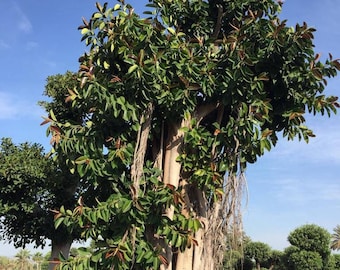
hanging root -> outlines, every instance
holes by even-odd
[[[140,187],[140,180],[143,174],[144,161],[147,148],[147,144],[149,135],[151,128],[152,117],[154,106],[152,103],[149,103],[146,110],[142,116],[140,121],[140,125],[137,137],[137,140],[134,153],[133,162],[131,166],[131,174],[132,184],[131,189],[132,197],[135,202],[138,200],[138,196]],[[135,250],[136,232],[136,228],[133,224],[130,230],[132,246],[133,251]],[[133,261],[131,267],[133,269],[135,257],[134,259],[134,251],[133,253]]]
[[[223,199],[221,201],[215,202],[208,212],[208,228],[206,228],[204,253],[206,260],[204,269],[221,269],[223,262],[224,254],[228,244],[228,247],[234,250],[238,250],[242,249],[243,226],[242,221],[242,205],[244,192],[246,191],[246,180],[244,174],[242,173],[239,175],[232,175],[228,176],[225,182],[224,193]]]
[[[226,227],[229,233],[231,229],[236,239],[238,238],[237,236],[242,237],[243,226],[242,221],[242,203],[244,199],[244,193],[248,194],[247,193],[247,186],[246,179],[244,173],[240,173],[238,176],[234,175],[228,176],[227,181],[225,186],[223,202],[223,207],[226,211],[224,217]]]
[[[133,200],[137,200],[140,186],[140,180],[143,174],[144,161],[147,148],[147,143],[149,135],[151,128],[151,123],[154,107],[152,103],[149,103],[147,108],[141,118],[140,125],[137,137],[137,140],[135,148],[133,162],[131,168],[131,178],[133,183],[131,191],[132,191]]]
[[[229,249],[238,251],[243,255],[243,234],[242,211],[242,206],[244,199],[244,193],[248,194],[247,193],[247,184],[246,179],[244,173],[240,173],[239,175],[232,175],[228,176],[225,187],[224,192],[224,197],[222,203],[222,209],[225,209],[224,216],[224,234],[229,239],[223,243],[228,244]],[[224,252],[226,249],[224,247]]]

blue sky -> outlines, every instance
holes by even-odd
[[[0,27],[0,137],[10,137],[17,143],[26,141],[42,143],[48,150],[49,140],[45,135],[45,127],[39,126],[45,113],[37,105],[37,101],[41,100],[47,76],[62,73],[68,70],[76,71],[78,67],[77,59],[87,49],[80,41],[81,36],[77,28],[81,23],[81,16],[88,18],[95,10],[95,0],[61,0],[57,1],[47,0],[9,0],[0,2],[0,8],[3,12]],[[244,208],[244,229],[253,240],[265,242],[275,249],[283,249],[288,245],[286,238],[291,230],[306,223],[315,223],[331,231],[340,221],[338,214],[340,209],[340,114],[329,119],[325,117],[307,117],[309,125],[317,136],[307,144],[298,141],[288,142],[285,139],[279,142],[277,147],[265,155],[254,165],[249,166],[246,174],[248,183],[248,204]],[[288,19],[288,25],[295,26],[296,23],[305,21],[318,30],[315,36],[316,52],[326,57],[330,51],[335,58],[340,58],[340,23],[337,18],[340,11],[340,2],[336,0],[285,0],[281,19]],[[328,94],[339,95],[340,77],[329,81],[327,89]],[[12,246],[0,242],[0,255],[13,256],[16,252]],[[131,0],[130,3],[140,12],[145,1]]]

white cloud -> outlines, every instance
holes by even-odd
[[[31,23],[28,19],[27,17],[22,16],[19,22],[18,23],[18,29],[26,33],[30,33],[32,29],[32,27]]]
[[[0,120],[4,120],[15,119],[23,117],[39,117],[42,115],[42,111],[36,104],[36,103],[18,99],[19,98],[12,95],[4,92],[0,92]]]
[[[10,1],[0,1],[0,10],[7,11],[2,13],[2,19],[0,25],[0,31],[1,35],[0,40],[0,50],[8,49],[12,47],[17,44],[25,44],[21,41],[26,35],[22,34],[30,34],[33,30],[33,26],[28,16],[23,8],[14,0]],[[30,46],[33,44],[29,44]]]
[[[31,23],[27,16],[26,15],[23,11],[18,4],[15,3],[14,5],[15,11],[17,15],[17,28],[21,31],[25,33],[29,33],[31,32],[33,28]]]
[[[313,131],[316,136],[315,138],[310,138],[309,143],[296,139],[292,141],[287,141],[287,139],[279,138],[279,142],[277,146],[273,148],[270,152],[265,153],[264,157],[259,159],[267,160],[269,156],[270,158],[282,161],[277,163],[280,167],[283,164],[292,163],[303,164],[301,163],[318,165],[321,163],[336,164],[340,165],[340,127],[339,123],[340,119],[340,114],[334,115],[330,118],[326,116],[321,117],[319,116],[308,116],[307,125]]]
[[[340,205],[340,177],[322,172],[317,174],[306,170],[306,171],[300,174],[292,175],[288,167],[286,175],[283,169],[276,172],[273,177],[267,177],[259,183],[262,186],[266,186],[268,197],[280,204],[289,205],[295,207],[310,207],[310,206],[321,202],[334,205]]]

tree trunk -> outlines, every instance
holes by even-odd
[[[176,160],[182,152],[184,137],[183,127],[191,129],[191,118],[193,117],[197,120],[196,125],[199,125],[204,118],[217,109],[217,122],[221,123],[222,116],[224,112],[224,107],[217,103],[211,103],[197,108],[195,112],[187,119],[182,119],[181,123],[167,123],[167,132],[168,136],[165,142],[165,148],[161,142],[160,150],[160,154],[164,148],[164,155],[157,154],[156,157],[163,156],[165,162],[160,162],[160,160],[156,159],[158,165],[164,165],[159,168],[163,170],[163,181],[165,185],[170,185],[176,189],[181,186],[182,197],[184,201],[184,205],[182,210],[182,214],[188,217],[193,216],[197,218],[201,221],[202,227],[194,234],[195,243],[183,252],[179,252],[173,253],[171,245],[165,245],[164,248],[168,265],[162,265],[160,270],[216,270],[219,265],[222,261],[222,257],[225,239],[223,225],[223,221],[226,217],[222,212],[225,206],[222,201],[209,205],[207,198],[205,196],[205,191],[200,189],[196,184],[187,182],[185,176],[181,175],[181,164]],[[174,212],[174,207],[170,206],[164,213],[172,220]],[[212,150],[212,158],[216,155],[214,147]],[[233,213],[234,207],[230,207],[229,211]],[[235,195],[228,192],[226,196],[231,195]]]
[[[215,270],[215,257],[213,245],[215,236],[213,231],[210,235],[207,231],[210,229],[208,217],[210,215],[218,219],[220,209],[220,205],[214,207],[212,213],[207,206],[207,201],[202,190],[193,184],[188,183],[181,175],[181,164],[176,161],[177,157],[181,154],[182,150],[184,135],[182,128],[186,127],[190,128],[191,123],[191,119],[183,119],[180,123],[176,124],[172,123],[168,123],[168,138],[166,139],[164,155],[163,180],[164,184],[171,184],[176,190],[181,184],[182,188],[182,193],[186,206],[181,214],[190,216],[189,211],[202,221],[203,227],[196,232],[195,237],[197,244],[190,247],[183,252],[173,254],[171,246],[165,246],[164,249],[168,263],[168,265],[162,265],[160,270]],[[200,108],[194,115],[200,122],[204,117],[217,108],[218,104],[213,104]],[[167,216],[172,220],[175,207],[172,206],[165,211]]]
[[[261,268],[260,263],[257,262],[256,265],[257,265],[257,269],[260,270]]]
[[[61,253],[66,259],[69,257],[70,247],[71,249],[72,240],[68,239],[62,242],[60,241],[56,241],[52,240],[52,250],[50,259],[49,263],[49,267],[48,270],[54,270],[59,263],[60,263],[59,256]]]
[[[167,142],[165,146],[164,169],[163,180],[164,184],[169,184],[177,189],[179,185],[180,177],[181,165],[176,160],[181,152],[181,148],[183,140],[184,132],[180,130],[182,127],[187,126],[189,122],[184,119],[181,124],[175,124],[169,123],[168,130],[168,135]],[[172,248],[168,245],[164,247],[164,248],[168,265],[166,266],[162,265],[161,270],[172,270],[176,267],[173,263],[173,255]],[[170,206],[164,213],[172,220],[174,213],[174,206]]]

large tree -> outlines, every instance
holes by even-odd
[[[84,19],[80,28],[89,51],[80,58],[79,84],[69,91],[65,106],[73,106],[80,114],[80,119],[60,119],[51,111],[49,119],[56,155],[65,157],[71,171],[77,173],[94,188],[108,183],[110,196],[94,205],[82,199],[74,210],[61,209],[56,216],[56,225],[63,223],[71,229],[81,229],[83,237],[95,239],[97,248],[91,255],[84,248],[78,258],[62,265],[66,269],[75,265],[80,268],[128,269],[217,269],[222,261],[224,234],[229,225],[236,232],[240,232],[238,214],[244,181],[243,174],[247,164],[254,162],[277,142],[279,136],[308,140],[314,133],[305,126],[305,113],[320,114],[336,112],[337,98],[323,95],[326,79],[335,76],[340,65],[332,56],[323,63],[313,49],[313,29],[304,24],[289,27],[277,17],[282,5],[272,0],[171,0],[152,0],[148,6],[148,18],[140,18],[129,4],[122,2],[113,6],[97,4],[97,9],[89,20]]]

